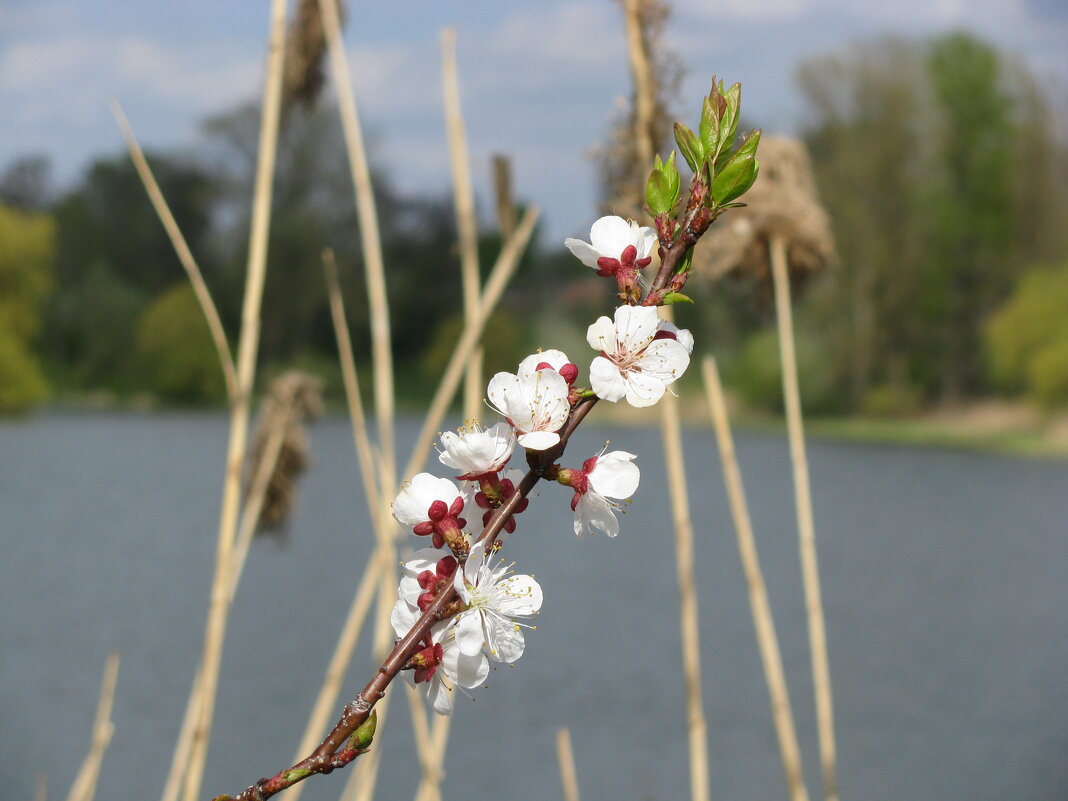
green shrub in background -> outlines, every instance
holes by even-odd
[[[485,327],[485,331],[492,331],[492,335],[485,338],[482,343],[484,353],[483,370],[486,379],[497,372],[516,370],[515,366],[528,352],[522,325],[507,311],[499,309],[491,315]],[[424,397],[429,398],[436,388],[448,361],[463,332],[464,320],[462,315],[454,315],[440,322],[429,339],[429,344],[420,359],[419,365]]]
[[[6,324],[0,319],[0,414],[22,413],[28,410],[43,400],[47,394],[47,387],[37,362],[19,337],[12,334]]]
[[[769,328],[756,333],[746,340],[734,361],[728,366],[726,373],[731,389],[738,393],[745,405],[753,410],[767,412],[782,412],[784,408],[781,365],[777,329]],[[837,392],[834,367],[814,338],[800,331],[795,345],[803,410],[817,414],[840,411],[845,403],[841,392]]]
[[[987,322],[984,329],[984,343],[991,379],[1005,391],[1020,393],[1049,409],[1068,404],[1068,264],[1054,269],[1037,268],[1024,274],[1009,299]]]
[[[186,403],[213,401],[224,396],[224,382],[216,350],[192,288],[183,283],[166,291],[149,305],[138,321],[136,345],[136,359],[141,369],[145,389],[165,400]]]

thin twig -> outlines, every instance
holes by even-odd
[[[68,795],[67,801],[92,801],[95,793],[100,770],[104,755],[113,735],[114,727],[111,717],[120,660],[118,652],[110,652],[106,661],[92,733],[90,749],[79,771]]]
[[[471,319],[477,314],[479,303],[479,288],[478,233],[465,127],[461,105],[455,53],[456,29],[446,28],[442,33],[442,74],[444,106],[449,154],[453,183],[453,196],[457,221],[465,318]],[[477,419],[483,393],[482,374],[483,351],[478,347],[468,360],[464,392],[463,412],[465,419]]]
[[[823,783],[826,801],[838,801],[832,693],[829,669],[824,614],[822,605],[808,468],[804,439],[793,330],[790,290],[785,241],[776,235],[771,240],[769,249],[774,283],[783,374],[783,383],[798,522],[800,555],[809,634]]]
[[[193,731],[185,782],[185,801],[197,801],[204,770],[213,716],[230,597],[232,553],[240,502],[242,469],[245,459],[251,398],[259,342],[261,305],[266,268],[266,259],[283,75],[286,0],[272,0],[270,36],[250,234],[249,257],[236,369],[237,392],[231,408],[230,429],[215,569],[201,671],[202,683],[200,711]]]
[[[113,99],[111,108],[129,150],[133,163],[154,208],[188,277],[207,324],[216,349],[226,385],[228,398],[233,404],[237,391],[235,370],[232,353],[216,307],[193,255],[168,205],[119,103]]]
[[[559,767],[561,778],[564,801],[580,801],[580,796],[570,734],[568,727],[562,727],[557,730],[556,744]]]
[[[775,627],[765,583],[760,564],[744,489],[728,418],[722,387],[713,357],[707,355],[701,363],[707,399],[719,449],[721,463],[740,555],[747,584],[750,606],[771,702],[771,707],[789,795],[792,801],[808,801],[795,725]]]

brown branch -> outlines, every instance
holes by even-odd
[[[343,747],[359,726],[366,721],[375,705],[385,694],[386,689],[420,647],[420,642],[434,624],[448,616],[448,609],[456,597],[456,589],[450,585],[436,597],[406,635],[398,640],[389,654],[365,687],[344,709],[341,717],[320,745],[306,758],[268,779],[262,779],[236,796],[218,795],[213,801],[263,801],[314,774],[331,772],[350,763],[366,749]],[[529,469],[511,497],[497,510],[476,540],[490,547],[520,504],[530,493],[549,467],[562,456],[571,435],[599,399],[593,395],[577,402],[560,433],[560,443],[544,451],[526,453]]]

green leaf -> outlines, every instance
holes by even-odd
[[[683,293],[675,292],[668,292],[663,299],[663,304],[668,305],[682,302],[691,303],[695,303],[692,299]]]
[[[654,216],[668,212],[674,203],[675,198],[671,197],[671,189],[668,177],[662,171],[655,168],[650,172],[645,189],[645,198],[646,204]]]
[[[674,127],[674,135],[680,151],[693,172],[697,173],[700,165],[704,162],[704,151],[700,141],[695,133],[681,122],[675,122]]]
[[[736,82],[723,95],[726,102],[726,108],[722,116],[720,125],[721,133],[720,141],[721,145],[720,153],[728,151],[733,143],[735,137],[740,116],[740,106],[741,84]]]
[[[721,206],[730,202],[743,195],[753,184],[756,180],[759,168],[759,164],[754,155],[748,154],[735,153],[714,179],[711,189],[712,196],[717,206]]]
[[[672,198],[672,206],[677,201],[680,191],[681,179],[676,164],[676,151],[673,150],[670,155],[667,161],[663,166],[662,171],[667,176],[670,191]]]
[[[714,98],[712,94],[703,99],[701,118],[699,128],[699,135],[705,154],[713,154],[717,152],[719,147],[720,119]]]

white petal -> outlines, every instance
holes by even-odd
[[[417,579],[411,575],[405,575],[400,580],[398,590],[398,597],[408,604],[417,605],[418,598],[423,594],[424,590],[419,584]]]
[[[443,558],[452,555],[451,551],[446,549],[424,548],[415,552],[409,560],[404,563],[404,568],[417,576],[422,572],[426,570],[434,571],[439,561]]]
[[[652,342],[635,365],[642,373],[655,376],[665,384],[669,384],[681,377],[688,367],[690,360],[689,354],[681,343],[670,339],[663,339]]]
[[[525,643],[521,628],[512,621],[484,614],[482,615],[485,639],[489,650],[490,658],[503,663],[513,663],[521,657],[525,648]]]
[[[607,354],[615,354],[617,350],[616,333],[615,323],[609,317],[603,316],[588,327],[587,336],[587,341],[592,348]]]
[[[481,653],[485,640],[481,623],[481,613],[476,610],[469,610],[459,615],[455,627],[456,643],[461,653],[470,656]]]
[[[575,511],[575,529],[576,535],[581,536],[588,529],[592,534],[594,530],[602,531],[609,537],[616,537],[620,528],[613,510],[605,498],[595,492],[591,491],[586,493],[580,498]]]
[[[633,461],[636,455],[621,451],[612,451],[599,457],[593,471],[588,476],[591,488],[601,495],[617,499],[629,498],[637,489],[640,479],[640,471]]]
[[[562,351],[555,349],[550,349],[526,356],[520,363],[516,374],[521,378],[533,375],[539,364],[546,363],[554,370],[558,371],[565,365],[569,363],[569,359]]]
[[[637,251],[637,259],[643,259],[649,257],[658,241],[654,228],[648,227],[642,227],[637,230],[634,241]]]
[[[625,305],[617,308],[614,314],[617,342],[629,353],[636,353],[647,346],[651,342],[659,327],[660,322],[655,307],[647,306],[633,306]]]
[[[476,655],[465,655],[457,648],[444,648],[442,666],[447,676],[458,685],[467,689],[471,689],[484,683],[489,673],[489,664],[485,655],[480,652]]]
[[[560,435],[554,432],[542,431],[537,431],[524,434],[518,437],[518,443],[525,448],[536,451],[540,451],[545,450],[557,444],[560,440]]]
[[[398,521],[407,526],[414,526],[428,519],[428,509],[435,500],[441,500],[449,505],[461,494],[459,488],[450,480],[436,477],[428,473],[419,473],[403,486],[393,505],[393,514]]]
[[[654,405],[662,398],[666,387],[665,383],[655,375],[643,372],[630,373],[626,380],[626,399],[630,405],[640,408]]]
[[[497,590],[503,595],[496,608],[503,614],[514,617],[531,615],[540,610],[543,600],[542,589],[537,581],[528,575],[522,574],[512,576],[498,583]]]
[[[451,691],[437,673],[429,681],[418,685],[426,701],[438,715],[451,715],[453,711],[453,706],[451,698]]]
[[[685,348],[688,355],[692,355],[694,341],[692,333],[687,329],[680,329],[672,323],[665,321],[660,321],[660,330],[668,331],[674,334],[677,342]]]
[[[594,358],[590,368],[590,379],[591,387],[597,396],[605,400],[615,402],[623,398],[628,390],[618,367],[605,357],[599,356]]]
[[[629,222],[618,216],[604,216],[594,222],[591,228],[591,241],[592,249],[608,257],[618,259],[631,240]]]
[[[597,261],[601,254],[596,251],[592,246],[584,241],[573,238],[566,238],[564,244],[584,265],[598,269]]]
[[[396,602],[391,613],[391,622],[398,638],[405,636],[411,629],[414,624],[421,614],[417,608],[409,604],[402,598]]]

